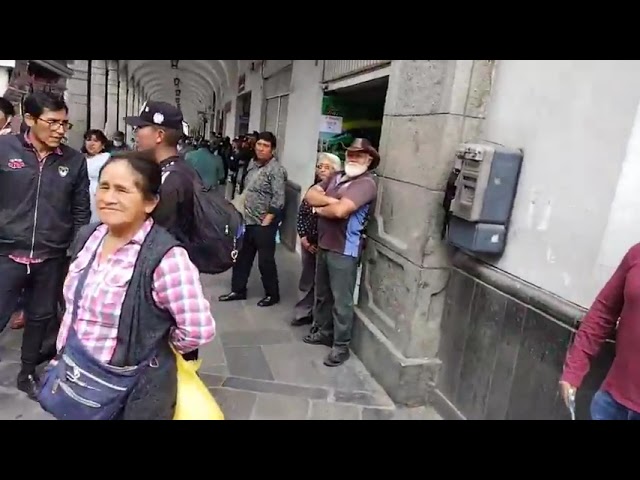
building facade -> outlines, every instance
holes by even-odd
[[[556,390],[563,360],[579,321],[628,248],[640,237],[638,168],[640,61],[470,60],[109,60],[68,62],[74,73],[65,85],[75,127],[70,143],[79,148],[86,127],[124,130],[122,117],[138,111],[146,99],[159,99],[179,103],[192,132],[233,136],[267,128],[278,137],[277,155],[289,173],[286,216],[280,235],[285,246],[298,250],[294,218],[300,198],[313,181],[316,154],[323,149],[340,154],[353,136],[368,136],[379,148],[382,158],[378,173],[379,195],[369,226],[369,241],[362,268],[353,349],[395,402],[410,405],[433,403],[446,417],[475,419],[526,419],[569,418]],[[523,150],[524,158],[503,255],[474,255],[449,246],[442,238],[444,193],[459,144],[480,139]],[[578,396],[578,417],[587,418],[589,401],[607,369],[616,344],[611,339]]]
[[[255,112],[273,98],[287,98],[284,148],[278,152],[299,192],[311,185],[315,153],[323,147],[328,117],[341,117],[345,123],[349,114],[332,111],[327,99],[352,97],[355,102],[375,104],[384,88],[379,145],[383,160],[378,170],[380,193],[370,227],[358,302],[354,350],[396,402],[412,405],[433,402],[447,417],[477,419],[524,419],[569,418],[556,390],[564,356],[583,315],[628,248],[638,240],[635,168],[637,161],[637,111],[640,94],[634,86],[640,73],[640,61],[519,61],[459,60],[329,61],[292,61],[288,89],[273,90],[256,96]],[[441,238],[444,192],[459,143],[483,139],[525,152],[504,254],[497,256],[472,255],[448,246]],[[578,417],[588,418],[588,403],[608,368],[615,348],[613,339],[604,348],[578,397]],[[375,135],[375,130],[342,125],[341,132],[364,132]],[[289,66],[270,67],[267,59],[260,68],[276,72]],[[249,75],[257,75],[255,62]],[[300,198],[291,194],[293,206]]]

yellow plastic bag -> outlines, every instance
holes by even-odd
[[[216,401],[206,386],[199,377],[196,372],[200,368],[201,360],[195,361],[187,361],[178,353],[174,350],[176,355],[177,369],[177,402],[173,420],[224,420],[224,415]]]

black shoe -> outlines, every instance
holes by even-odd
[[[309,316],[298,319],[294,319],[291,323],[292,326],[296,327],[300,326],[309,325],[313,323],[313,318],[311,315]]]
[[[314,345],[322,345],[330,347],[334,346],[333,345],[333,339],[329,338],[322,334],[318,332],[314,332],[307,335],[303,338],[303,342],[307,344]]]
[[[246,292],[244,293],[231,292],[231,293],[224,295],[220,296],[219,299],[220,302],[234,301],[241,300],[246,300],[247,296]]]
[[[37,399],[38,391],[39,391],[38,384],[39,380],[34,372],[26,375],[19,374],[17,380],[17,389],[27,394],[30,399],[35,400]]]
[[[260,307],[269,307],[279,303],[280,299],[279,296],[267,296],[260,300],[257,305]]]
[[[330,367],[336,367],[341,365],[348,360],[350,356],[350,352],[348,347],[344,346],[337,346],[333,347],[331,351],[324,361],[324,365]]]

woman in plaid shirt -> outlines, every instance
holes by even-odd
[[[115,156],[106,163],[100,173],[96,198],[96,204],[102,224],[95,229],[70,266],[64,287],[64,294],[67,307],[57,339],[58,352],[64,347],[71,322],[75,290],[81,273],[86,268],[90,268],[79,302],[75,329],[82,344],[94,357],[104,363],[109,363],[116,350],[120,315],[134,267],[144,241],[154,224],[150,216],[158,202],[158,194],[161,184],[161,170],[158,164],[137,152],[130,152]],[[198,271],[182,247],[173,247],[166,253],[153,273],[152,297],[156,306],[169,313],[175,321],[169,340],[174,349],[183,354],[195,350],[215,337],[215,323],[210,311],[210,305],[204,296]],[[97,255],[92,265],[88,264],[95,251]]]

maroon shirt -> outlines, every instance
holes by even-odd
[[[590,362],[598,353],[605,340],[611,336],[619,319],[616,340],[616,353],[613,363],[601,388],[609,393],[617,402],[636,412],[640,412],[640,244],[636,244],[627,252],[618,268],[599,294],[580,326],[566,359],[562,379],[578,389],[590,367]]]
[[[340,171],[319,184],[327,196],[340,199],[347,198],[353,202],[358,209],[346,219],[330,219],[322,217],[318,217],[318,246],[322,249],[357,258],[361,255],[362,247],[363,233],[367,223],[371,208],[376,198],[377,192],[377,186],[372,174],[367,172],[360,176],[353,179],[347,177]]]

